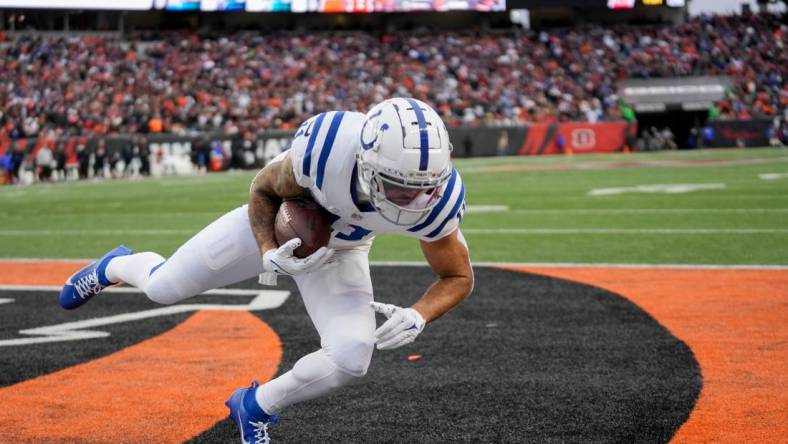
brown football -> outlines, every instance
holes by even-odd
[[[312,199],[297,198],[295,199],[285,199],[280,206],[275,219],[274,228],[275,240],[280,246],[289,240],[297,237],[301,239],[302,243],[294,252],[295,256],[301,258],[307,257],[322,247],[328,245],[331,233],[331,225],[328,213]]]

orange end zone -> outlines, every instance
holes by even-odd
[[[276,333],[251,313],[215,311],[197,313],[170,331],[100,359],[0,389],[0,442],[140,442],[173,443],[187,440],[210,428],[229,414],[224,402],[236,388],[248,385],[253,374],[262,381],[270,379],[276,372],[281,356],[281,346]]]
[[[20,262],[11,260],[7,261],[0,260],[0,284],[5,285],[61,285],[75,272],[90,262],[85,261],[43,261],[41,262],[29,261]]]
[[[253,377],[263,383],[274,376],[281,360],[282,350],[278,336],[269,326],[249,312],[225,311],[203,311],[195,314],[171,330],[102,358],[0,389],[0,443],[67,442],[104,443],[108,442],[161,443],[182,442],[200,434],[229,415],[224,402],[236,388],[248,385]],[[8,261],[0,264],[0,284],[43,285],[58,285],[85,263],[29,263]]]
[[[784,442],[788,436],[788,332],[788,270],[710,270],[615,268],[592,267],[586,268],[537,267],[504,267],[504,268],[555,277],[597,286],[624,296],[640,306],[691,348],[700,365],[703,377],[703,386],[698,401],[688,420],[676,433],[672,442],[710,443],[725,442]]]

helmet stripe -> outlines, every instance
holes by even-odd
[[[450,200],[457,177],[457,171],[453,170],[445,191],[440,201],[431,212],[425,221],[407,230],[411,232],[416,232],[432,224],[437,217]]]
[[[326,113],[322,113],[317,116],[313,129],[308,141],[306,150],[303,161],[302,171],[304,176],[310,176],[311,164],[311,156],[315,142],[324,118],[325,118]]]
[[[337,134],[340,125],[344,115],[344,111],[340,112],[336,112],[332,118],[327,135],[322,146],[318,161],[316,184],[318,189],[322,189],[322,186],[325,172],[327,160],[329,156]]]
[[[415,100],[408,98],[407,100],[415,112],[420,134],[420,147],[421,155],[420,159],[419,170],[423,171],[427,170],[429,155],[429,144],[426,120],[423,112],[419,104]]]
[[[456,216],[461,207],[464,202],[464,185],[461,185],[460,193],[453,207],[446,218],[443,221],[437,228],[425,236],[431,238],[436,236],[441,233],[441,232],[448,222]]]

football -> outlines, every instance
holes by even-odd
[[[300,238],[303,244],[294,251],[294,256],[301,258],[307,257],[322,247],[328,245],[331,232],[331,225],[328,212],[311,199],[298,198],[294,199],[285,199],[280,206],[275,219],[274,228],[275,239],[279,246],[296,237]]]

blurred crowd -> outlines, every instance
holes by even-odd
[[[0,185],[6,184],[57,181],[149,176],[151,172],[151,154],[148,142],[144,136],[134,135],[120,143],[119,149],[111,150],[107,147],[107,138],[94,138],[90,144],[85,138],[77,139],[40,139],[31,150],[26,144],[9,144],[0,155]]]
[[[194,130],[231,134],[293,128],[313,113],[331,109],[365,110],[378,101],[393,96],[414,96],[434,105],[450,125],[503,125],[550,121],[597,121],[623,118],[616,85],[620,79],[729,74],[736,83],[714,112],[716,119],[746,119],[754,117],[785,118],[788,107],[788,29],[779,16],[766,15],[699,17],[679,26],[663,25],[577,28],[532,32],[517,29],[457,32],[327,33],[286,32],[266,34],[246,33],[212,36],[178,32],[130,35],[122,40],[98,38],[22,38],[0,45],[0,138],[35,137],[49,130],[58,136],[124,133],[187,133]]]

